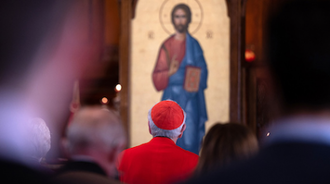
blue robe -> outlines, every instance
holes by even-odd
[[[184,149],[192,152],[198,154],[201,147],[201,143],[205,132],[205,122],[208,120],[205,100],[204,91],[207,87],[207,80],[208,72],[206,63],[203,54],[203,52],[197,40],[192,37],[188,32],[186,38],[186,50],[185,55],[183,59],[177,72],[171,76],[169,78],[168,86],[164,90],[162,100],[170,99],[177,102],[186,113],[186,129],[183,134],[182,138],[178,138],[177,145]],[[199,88],[198,92],[187,92],[183,87],[185,74],[185,70],[187,65],[201,67],[201,76]]]

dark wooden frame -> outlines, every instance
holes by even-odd
[[[242,64],[245,58],[244,54],[245,52],[245,16],[246,0],[226,0],[227,4],[228,11],[228,15],[230,19],[230,108],[230,112],[229,118],[230,116],[230,121],[241,123],[245,122],[244,118],[243,99],[243,95],[244,87],[242,81],[243,80],[242,75]]]
[[[245,12],[246,0],[226,0],[228,11],[228,15],[230,19],[230,108],[229,116],[231,121],[240,123],[244,123],[243,118],[244,118],[243,111],[243,98],[242,94],[244,89],[242,85],[242,63],[244,59],[245,42],[244,38],[245,28]],[[120,114],[129,138],[130,132],[129,124],[130,120],[129,113],[130,95],[130,79],[129,75],[130,71],[130,62],[131,40],[131,21],[134,16],[134,12],[137,0],[120,0],[121,31],[119,53],[119,81],[122,86],[122,89],[120,93],[121,104],[120,105]]]

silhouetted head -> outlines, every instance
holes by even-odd
[[[205,136],[202,146],[201,153],[198,165],[196,170],[198,174],[204,173],[212,170],[217,167],[224,167],[229,165],[235,162],[250,158],[252,156],[258,151],[258,142],[256,137],[254,133],[247,127],[243,125],[236,123],[227,123],[225,124],[217,123],[212,126]]]
[[[279,94],[282,100],[283,110],[288,112],[300,110],[316,111],[330,108],[330,87],[329,83],[330,79],[330,20],[330,1],[322,0],[297,0],[283,5],[280,10],[270,20],[269,27],[269,67]]]
[[[33,66],[37,52],[40,52],[43,46],[42,45],[46,38],[50,36],[54,39],[58,39],[59,34],[58,30],[61,26],[58,25],[64,17],[66,11],[65,6],[66,2],[62,0],[33,0],[29,1],[21,0],[14,0],[10,1],[5,1],[1,3],[0,10],[0,26],[1,24],[0,35],[1,39],[0,44],[0,85],[9,85],[6,83],[15,82],[23,82],[26,73],[30,71],[29,69]]]

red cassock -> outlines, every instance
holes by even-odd
[[[118,169],[120,176],[120,180],[125,183],[132,184],[136,184],[140,183],[147,184],[155,184],[170,183],[187,179],[192,173],[197,165],[199,156],[191,152],[185,150],[177,146],[171,139],[164,137],[156,137],[147,143],[125,150],[122,154],[119,163]]]

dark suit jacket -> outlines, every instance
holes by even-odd
[[[31,168],[19,162],[9,160],[2,158],[0,158],[0,167],[1,179],[1,183],[10,183],[14,184],[19,183],[26,183],[43,184],[47,184],[47,176],[37,170]]]
[[[55,177],[51,179],[52,183],[57,184],[73,184],[77,183],[82,184],[90,184],[94,183],[103,184],[115,184],[120,183],[120,182],[113,179],[110,179],[106,174],[102,168],[95,163],[90,162],[78,161],[70,161],[61,168],[60,168]]]
[[[235,184],[260,184],[311,184],[330,183],[330,145],[323,143],[295,141],[289,142],[280,142],[274,143],[262,149],[257,156],[243,163],[240,163],[227,168],[218,169],[211,173],[198,177],[193,178],[186,183],[192,184],[193,183],[215,183],[228,184],[226,183]]]

